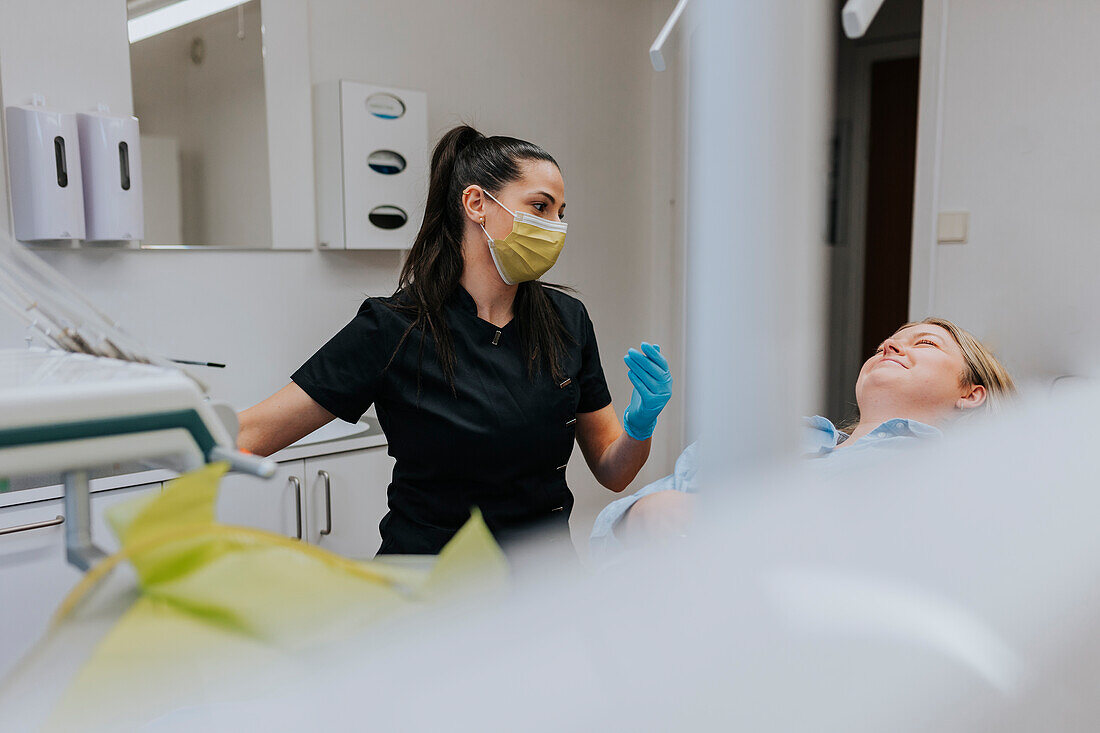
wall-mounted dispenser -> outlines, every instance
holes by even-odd
[[[427,102],[425,93],[346,81],[330,81],[314,87],[314,123],[318,232],[320,247],[326,249],[407,249],[411,246],[421,222],[428,183],[427,130]]]
[[[102,104],[97,113],[77,113],[83,185],[86,241],[101,241],[140,240],[144,238],[144,223],[142,173],[138,119],[131,116],[112,116]]]
[[[44,99],[37,95],[30,106],[11,106],[6,108],[7,152],[10,191],[16,239],[26,242],[85,238],[85,225],[82,174],[76,116],[48,109],[44,105]]]

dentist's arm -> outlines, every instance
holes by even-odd
[[[333,415],[319,405],[298,385],[292,382],[277,393],[239,414],[240,427],[237,440],[238,448],[262,456],[269,456],[335,419]]]
[[[622,427],[611,404],[595,412],[577,414],[577,441],[589,467],[600,484],[613,491],[620,492],[628,486],[645,463],[650,452],[651,438],[658,416],[671,397],[672,380],[667,360],[661,355],[659,347],[643,342],[641,351],[632,348],[624,359],[628,368],[628,377],[634,386],[631,402],[625,412]]]

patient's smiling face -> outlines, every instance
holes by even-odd
[[[933,423],[940,421],[957,409],[980,407],[985,398],[985,388],[971,386],[965,381],[966,367],[962,349],[946,329],[933,324],[916,324],[901,329],[882,343],[873,356],[866,361],[862,368],[856,384],[856,394],[861,413],[878,412],[894,417],[905,417]]]

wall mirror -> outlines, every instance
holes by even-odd
[[[144,187],[145,233],[143,248],[190,248],[301,249],[314,247],[312,139],[308,45],[304,2],[285,0],[128,0],[127,7],[134,114],[140,122]]]

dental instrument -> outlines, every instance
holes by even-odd
[[[231,470],[268,478],[275,474],[275,462],[236,451],[235,413],[223,405],[211,402],[201,382],[124,333],[115,322],[95,308],[61,275],[0,233],[0,299],[52,348],[0,349],[0,474],[7,477],[60,471],[64,485],[66,559],[85,572],[105,554],[92,543],[89,501],[89,470],[135,461],[187,472],[211,462],[227,461]]]
[[[0,237],[0,293],[7,295],[3,300],[8,306],[33,316],[34,322],[45,321],[34,329],[44,336],[47,344],[65,350],[164,366],[170,365],[163,357],[153,354],[124,332],[118,324],[83,297],[73,284],[35,255],[4,237]]]

